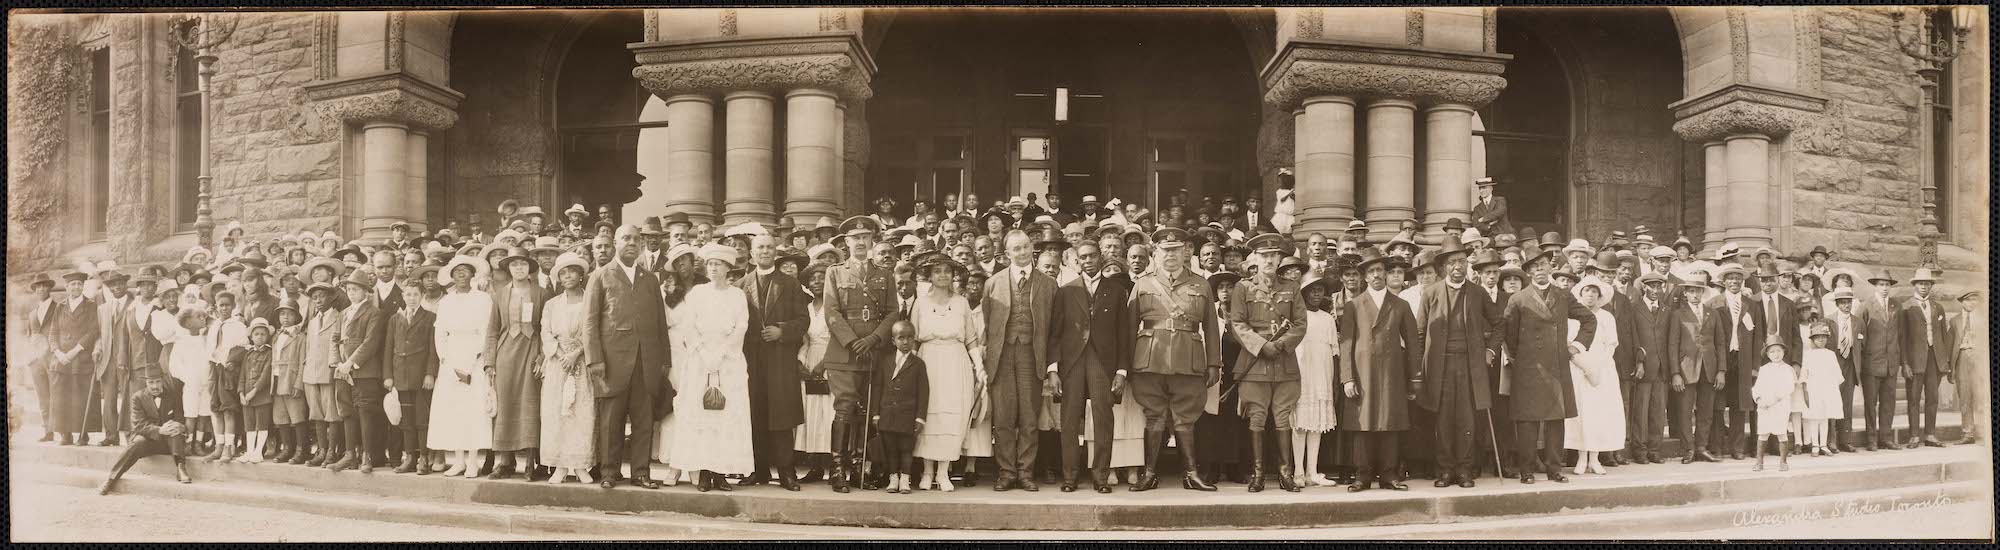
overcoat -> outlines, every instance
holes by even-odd
[[[1408,304],[1393,293],[1384,293],[1381,303],[1377,304],[1370,292],[1358,293],[1343,304],[1338,330],[1340,337],[1340,383],[1343,396],[1345,383],[1354,382],[1359,386],[1359,396],[1347,399],[1340,404],[1343,414],[1340,429],[1347,431],[1399,431],[1410,429],[1409,400],[1409,383],[1421,358],[1416,319]]]
[[[749,387],[750,403],[763,405],[761,410],[753,410],[753,425],[760,430],[783,430],[793,428],[805,422],[798,353],[810,323],[808,299],[795,278],[780,271],[762,274],[753,269],[741,279],[741,285],[750,303],[750,324],[745,333],[745,355],[749,369]],[[776,326],[781,334],[775,342],[765,342],[760,332],[764,326]]]
[[[1576,302],[1570,293],[1552,286],[1546,291],[1531,286],[1511,295],[1504,311],[1507,346],[1515,352],[1512,366],[1510,411],[1514,421],[1545,421],[1572,418],[1577,415],[1572,378],[1570,374],[1571,341],[1587,347],[1595,336],[1596,317],[1589,309]],[[1575,319],[1581,324],[1573,341],[1566,338],[1567,326],[1564,319]]]

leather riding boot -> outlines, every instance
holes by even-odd
[[[1281,489],[1288,492],[1299,492],[1301,489],[1295,476],[1296,466],[1294,462],[1294,443],[1288,433],[1278,437],[1278,442],[1282,465],[1280,469],[1281,477],[1279,483]]]
[[[1144,442],[1145,448],[1142,474],[1135,482],[1128,486],[1128,490],[1133,492],[1150,490],[1157,487],[1157,466],[1160,454],[1164,447],[1165,431],[1146,430],[1144,434]]]
[[[847,446],[848,426],[840,419],[835,419],[832,423],[830,429],[831,451],[828,479],[833,491],[839,493],[849,493],[848,480],[848,465]]]
[[[1250,431],[1250,441],[1252,459],[1251,474],[1246,490],[1253,493],[1263,491],[1265,482],[1264,457],[1264,445],[1261,431]]]
[[[1193,451],[1197,446],[1192,427],[1175,429],[1175,439],[1179,446],[1185,450],[1182,454],[1184,469],[1183,484],[1185,489],[1201,491],[1217,491],[1216,487],[1201,480],[1197,474],[1198,464]]]

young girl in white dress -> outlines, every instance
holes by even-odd
[[[1793,414],[1793,394],[1797,387],[1797,369],[1784,361],[1786,346],[1781,342],[1770,342],[1763,350],[1768,362],[1757,369],[1751,393],[1756,407],[1757,432],[1755,436],[1753,471],[1763,471],[1766,440],[1773,438],[1778,440],[1781,453],[1780,471],[1789,470],[1788,459],[1792,443],[1786,438],[1791,426],[1790,418]]]
[[[665,317],[669,327],[669,346],[670,356],[676,358],[691,357],[687,344],[691,333],[682,329],[682,323],[693,316],[683,307],[688,287],[696,283],[677,270],[667,270],[658,273],[662,284],[663,302],[667,310]],[[677,414],[675,410],[656,423],[654,458],[656,462],[666,465],[663,483],[669,486],[678,485],[684,473],[673,467],[672,453]],[[674,266],[681,257],[691,255],[693,248],[688,245],[677,245],[669,254],[669,264]],[[669,371],[669,380],[676,393],[683,391],[677,371]]]
[[[925,420],[915,446],[914,455],[924,460],[924,467],[916,489],[956,490],[949,478],[949,464],[961,458],[966,434],[971,425],[970,413],[978,390],[984,386],[985,371],[975,368],[971,358],[983,354],[982,333],[974,331],[973,315],[966,299],[955,291],[954,277],[965,268],[940,253],[926,258],[917,271],[929,279],[928,292],[916,297],[911,315],[919,348],[917,352],[924,362],[928,385]]]
[[[743,339],[748,323],[748,302],[743,290],[733,287],[731,272],[738,262],[738,252],[732,246],[710,243],[699,250],[709,281],[690,289],[678,310],[684,314],[698,312],[700,320],[683,320],[676,325],[686,336],[687,355],[678,356],[673,373],[676,388],[671,466],[679,471],[698,472],[697,489],[731,491],[733,487],[723,477],[731,474],[750,474],[754,468],[752,432],[744,428],[751,425],[747,365],[743,352]],[[706,407],[704,395],[712,388],[718,391],[723,400],[718,410]]]
[[[468,478],[477,478],[485,458],[484,451],[491,446],[495,395],[484,370],[483,355],[494,306],[490,295],[474,287],[474,282],[484,278],[486,264],[461,255],[453,259],[440,274],[440,282],[450,284],[450,291],[439,301],[434,338],[441,368],[433,389],[430,423],[427,431],[428,445],[433,450],[454,452],[458,461],[443,474],[449,476],[462,473]]]
[[[1830,348],[1831,330],[1826,322],[1817,322],[1809,328],[1810,341],[1814,344],[1804,351],[1802,357],[1802,370],[1806,394],[1806,405],[1803,415],[1803,429],[1800,437],[1813,455],[1820,456],[1828,454],[1829,430],[1829,420],[1844,419],[1846,412],[1840,393],[1840,389],[1844,379],[1836,352]]]
[[[1322,277],[1308,282],[1300,289],[1308,308],[1305,336],[1295,351],[1300,369],[1300,394],[1294,411],[1293,428],[1293,464],[1302,465],[1294,480],[1299,486],[1312,485],[1327,487],[1338,485],[1318,472],[1319,451],[1323,434],[1334,429],[1336,418],[1333,397],[1335,354],[1337,348],[1336,315],[1331,306],[1331,297],[1338,278]]]
[[[1564,448],[1579,451],[1579,459],[1573,471],[1579,475],[1586,473],[1606,474],[1597,457],[1599,452],[1620,450],[1625,444],[1625,417],[1613,353],[1618,345],[1616,319],[1604,308],[1611,290],[1607,284],[1595,277],[1576,284],[1570,289],[1580,303],[1590,309],[1596,318],[1597,324],[1592,342],[1585,353],[1572,356],[1570,364],[1577,415],[1564,421]],[[1568,320],[1569,331],[1573,338],[1580,326],[1576,320]]]

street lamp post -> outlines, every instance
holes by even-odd
[[[206,249],[212,245],[214,224],[211,205],[212,188],[211,155],[212,118],[211,114],[212,94],[211,81],[215,73],[214,64],[217,59],[212,50],[230,38],[238,25],[235,17],[223,17],[219,14],[203,14],[176,21],[176,32],[169,33],[180,47],[196,52],[194,59],[197,64],[198,85],[200,101],[199,154],[201,160],[197,179],[196,218],[194,225],[198,243]]]
[[[1916,8],[1922,16],[1916,23],[1916,40],[1914,44],[1902,31],[1902,22],[1906,14],[1901,8],[1891,12],[1898,44],[1903,53],[1917,61],[1919,67],[1915,70],[1922,92],[1922,106],[1920,118],[1920,135],[1927,139],[1933,131],[1933,114],[1941,85],[1950,85],[1939,81],[1944,67],[1960,54],[1973,22],[1977,17],[1976,6],[1962,5],[1953,7],[1937,6]],[[1938,242],[1942,236],[1938,214],[1938,179],[1950,174],[1937,174],[1931,161],[1920,162],[1920,185],[1921,203],[1919,265],[1934,268],[1938,265]],[[1949,36],[1933,31],[1928,23],[1933,14],[1943,10],[1949,10],[1954,33]]]

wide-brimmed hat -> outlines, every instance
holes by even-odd
[[[528,262],[531,272],[537,269],[537,265],[524,247],[515,246],[506,248],[506,254],[499,262],[499,268],[504,270],[509,269],[509,264],[518,261],[523,261]]]
[[[527,251],[531,253],[560,252],[564,249],[560,245],[560,238],[550,235],[545,235],[536,238],[531,249]]]
[[[1830,300],[1836,303],[1841,300],[1852,300],[1856,298],[1851,288],[1841,288],[1829,293]]]
[[[774,261],[774,266],[781,268],[788,263],[795,265],[797,269],[802,270],[811,263],[809,258],[805,255],[800,253],[791,253],[778,256]]]
[[[832,217],[828,216],[821,216],[813,227],[815,232],[825,231],[826,232],[833,232],[839,230],[839,224],[834,221]]]
[[[739,260],[739,253],[734,247],[717,243],[712,243],[702,246],[697,252],[699,258],[705,262],[711,260],[724,262],[732,267],[736,266]]]
[[[565,252],[556,259],[554,268],[551,272],[551,277],[558,277],[565,268],[575,267],[581,269],[583,275],[587,278],[592,270],[593,264],[582,255],[575,252]]]
[[[1877,282],[1885,283],[1891,287],[1899,283],[1893,276],[1888,269],[1880,269],[1877,274],[1866,279],[1866,281],[1872,285],[1879,283]]]
[[[1557,278],[1567,278],[1573,281],[1580,281],[1581,277],[1577,274],[1571,271],[1564,269],[1558,269],[1553,271],[1549,274],[1552,279]]]
[[[1491,267],[1505,265],[1505,260],[1494,250],[1490,248],[1478,252],[1480,253],[1473,257],[1472,267],[1476,272]]]
[[[459,266],[470,266],[474,271],[472,278],[477,279],[485,276],[488,269],[486,262],[470,256],[456,256],[450,260],[444,268],[438,272],[438,282],[444,286],[452,285],[452,274]]]
[[[1517,266],[1509,265],[1504,265],[1500,270],[1499,277],[1502,282],[1509,277],[1517,278],[1525,282],[1529,280],[1529,276],[1526,271]]]
[[[52,288],[55,286],[55,282],[43,273],[37,273],[29,285],[31,289],[45,286]]]
[[[1212,293],[1217,292],[1220,286],[1224,284],[1229,284],[1238,282],[1243,278],[1240,274],[1224,270],[1212,274],[1207,278]]]
[[[1329,275],[1315,278],[1303,282],[1300,287],[1300,295],[1305,294],[1307,290],[1317,287],[1322,289],[1330,295],[1339,289],[1340,282],[1337,276],[1333,276]]]
[[[371,269],[363,268],[350,271],[347,277],[338,281],[342,285],[350,285],[357,286],[365,290],[371,290],[378,281]]]
[[[1361,259],[1355,263],[1355,269],[1365,270],[1372,265],[1393,259],[1401,259],[1394,256],[1384,254],[1380,249],[1372,246],[1358,249],[1357,252]]]
[[[1561,248],[1564,255],[1574,252],[1580,251],[1594,257],[1597,253],[1597,249],[1594,247],[1585,239],[1577,238],[1579,239],[1573,239],[1565,246]]]
[[[825,254],[838,254],[838,249],[829,243],[820,243],[809,248],[806,253],[807,257],[815,259]]]
[[[1648,256],[1652,258],[1665,258],[1670,259],[1677,255],[1673,249],[1663,246],[1653,246],[1648,252]]]
[[[1447,231],[1456,230],[1461,230],[1465,229],[1465,224],[1463,220],[1456,217],[1448,219],[1445,223],[1443,229]]]
[[[1923,267],[1916,270],[1909,281],[1913,285],[1917,283],[1924,282],[1936,283],[1939,279],[1941,274],[1937,270],[1927,267]]]
[[[1302,259],[1296,256],[1285,256],[1279,261],[1275,271],[1280,274],[1289,269],[1296,269],[1302,271],[1306,270],[1310,265]]]
[[[579,203],[572,203],[574,204],[562,213],[567,217],[587,217],[590,213],[584,206]]]

